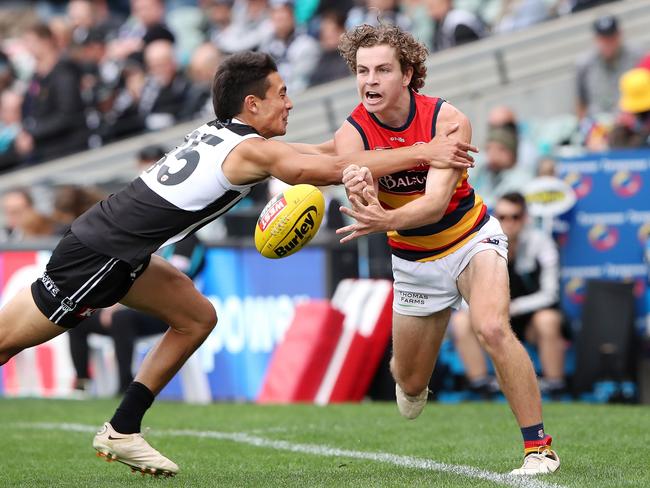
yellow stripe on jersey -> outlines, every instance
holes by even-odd
[[[475,200],[473,208],[465,214],[457,224],[438,233],[426,236],[401,236],[398,231],[391,231],[387,234],[389,238],[396,242],[402,242],[411,246],[415,246],[423,250],[431,250],[442,249],[450,245],[471,231],[481,213],[483,205],[483,201],[481,197],[475,194]],[[436,254],[436,258],[443,256]]]

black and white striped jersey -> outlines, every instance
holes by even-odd
[[[222,172],[222,165],[227,156],[238,144],[247,139],[261,136],[251,127],[235,120],[226,124],[214,120],[198,128],[186,136],[184,143],[168,153],[120,192],[111,195],[94,206],[72,223],[71,230],[83,244],[98,253],[125,261],[135,267],[160,247],[178,241],[226,212],[247,195],[256,183],[241,185],[231,184]]]

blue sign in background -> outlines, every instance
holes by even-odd
[[[263,257],[252,248],[212,248],[208,250],[206,266],[198,280],[202,293],[213,301],[219,317],[217,327],[199,350],[200,357],[209,381],[212,398],[216,400],[254,400],[260,391],[268,364],[274,349],[290,322],[295,303],[307,299],[325,298],[327,293],[326,251],[321,248],[309,247],[287,258],[272,260]],[[163,398],[182,399],[182,385],[178,376],[159,394]]]
[[[562,303],[564,309],[572,320],[579,318],[584,297],[586,279],[604,279],[634,281],[638,318],[644,317],[647,312],[645,298],[648,272],[643,258],[645,243],[650,233],[650,151],[617,151],[560,160],[558,167],[559,176],[572,186],[578,199],[575,208],[562,218],[569,223],[567,234],[560,235]]]

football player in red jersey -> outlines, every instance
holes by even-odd
[[[97,309],[108,307],[118,302],[156,317],[171,326],[148,354],[112,418],[94,437],[93,446],[102,457],[118,461],[146,474],[173,476],[180,470],[178,466],[151,446],[140,433],[142,419],[156,396],[216,326],[216,313],[211,303],[197,291],[190,279],[159,256],[151,256],[158,248],[177,241],[227,212],[258,183],[272,175],[290,184],[309,183],[321,185],[340,182],[343,169],[352,161],[371,167],[379,176],[420,163],[466,167],[474,160],[466,151],[476,151],[473,146],[445,137],[426,145],[401,150],[393,155],[364,151],[342,155],[329,154],[334,145],[291,145],[270,139],[285,134],[292,103],[276,64],[267,53],[241,52],[228,57],[216,71],[213,98],[216,118],[192,131],[181,145],[171,151],[122,190],[111,195],[75,220],[54,251],[42,277],[21,291],[0,309],[0,366],[24,349],[46,341],[74,327]]]
[[[540,395],[531,361],[509,326],[509,298],[507,264],[507,240],[497,220],[488,215],[484,203],[469,184],[467,170],[437,169],[419,165],[408,170],[381,177],[375,183],[369,170],[355,166],[348,167],[343,176],[352,206],[341,210],[357,222],[339,230],[343,242],[374,232],[387,232],[392,254],[394,284],[392,373],[395,379],[397,402],[401,414],[411,420],[419,415],[427,400],[429,382],[452,309],[457,308],[463,298],[468,302],[474,331],[494,362],[501,387],[514,413],[524,438],[524,464],[511,473],[526,475],[554,472],[559,466],[559,458],[551,448],[551,437],[544,432]],[[464,142],[470,143],[472,132],[470,122],[464,114],[443,99],[422,95],[417,91],[425,85],[427,49],[407,33],[394,26],[382,25],[376,27],[362,25],[344,35],[338,48],[356,76],[361,102],[335,135],[335,146],[347,150],[384,150],[424,143],[435,137],[444,124],[457,123],[461,126],[455,135]]]

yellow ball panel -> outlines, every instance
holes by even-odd
[[[314,186],[306,184],[299,184],[288,188],[282,193],[273,198],[262,210],[255,229],[255,244],[258,251],[264,256],[271,259],[286,257],[296,252],[306,245],[317,233],[323,218],[325,207],[324,197],[319,189]]]

